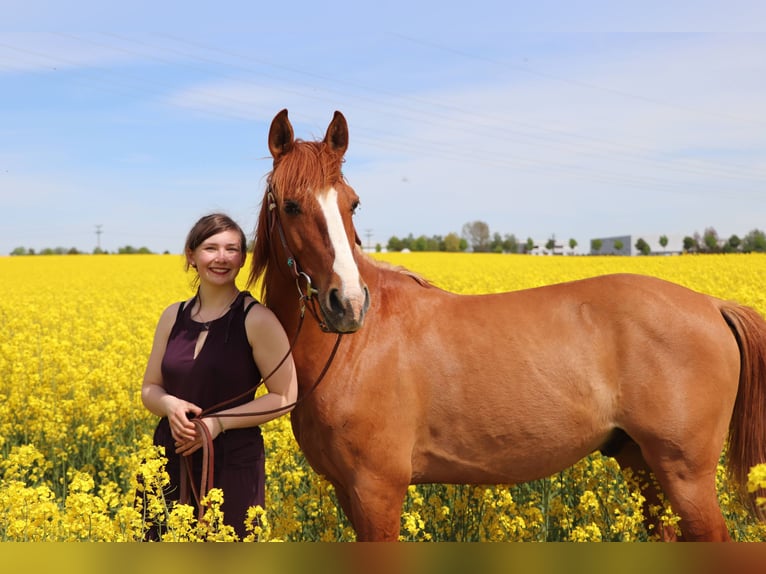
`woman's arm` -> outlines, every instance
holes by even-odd
[[[230,414],[266,411],[288,407],[272,414],[245,417],[220,417],[224,428],[244,428],[262,424],[289,412],[297,398],[297,376],[292,356],[289,352],[289,341],[281,324],[271,310],[260,305],[254,305],[247,316],[245,325],[255,362],[262,376],[267,377],[284,358],[283,364],[263,382],[268,392],[248,403],[223,411]]]
[[[198,415],[202,410],[195,405],[167,393],[162,380],[161,365],[166,348],[168,339],[177,314],[180,303],[176,303],[165,309],[158,322],[155,332],[152,348],[147,364],[142,385],[141,396],[144,406],[155,415],[168,418],[172,435],[176,441],[186,441],[194,438],[196,434],[195,425],[188,420],[187,413]]]

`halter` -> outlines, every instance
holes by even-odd
[[[313,316],[322,331],[327,332],[332,332],[324,320],[320,319],[320,313],[316,308],[316,300],[313,296],[319,294],[319,291],[313,287],[310,276],[306,273],[300,270],[298,263],[288,245],[281,221],[277,204],[271,189],[267,191],[269,221],[268,222],[268,236],[270,244],[272,244],[271,239],[274,233],[274,228],[276,228],[286,259],[286,265],[295,279],[301,305],[301,319],[306,308],[306,303],[308,303],[308,310]],[[301,287],[301,278],[305,279],[306,285],[305,292]]]
[[[266,415],[291,410],[311,395],[323,380],[333,361],[340,344],[342,333],[338,333],[332,350],[322,370],[308,391],[291,404],[269,410],[243,413],[215,413],[221,409],[252,394],[280,368],[291,354],[302,328],[307,307],[323,332],[332,332],[319,315],[315,307],[318,290],[313,287],[310,276],[306,273],[298,269],[297,261],[288,246],[273,194],[269,189],[267,193],[269,214],[268,237],[270,244],[274,228],[277,229],[286,258],[286,265],[295,279],[298,292],[300,308],[300,316],[298,325],[287,352],[269,374],[262,378],[255,386],[240,394],[203,410],[198,417],[191,420],[198,430],[202,438],[202,469],[199,489],[194,482],[190,456],[181,456],[185,472],[181,471],[180,494],[179,501],[184,504],[190,503],[190,488],[198,507],[198,519],[202,518],[203,513],[201,501],[212,487],[214,476],[214,451],[213,438],[202,419],[214,415],[220,417],[240,417]],[[301,287],[301,278],[306,282],[305,292]]]

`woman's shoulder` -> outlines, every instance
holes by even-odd
[[[248,332],[261,332],[265,329],[282,329],[281,324],[271,309],[261,304],[258,300],[247,292],[244,302],[246,312],[245,323]]]
[[[191,304],[194,298],[192,298],[182,301],[178,301],[171,304],[164,309],[160,318],[160,322],[173,324],[181,313],[185,309]]]
[[[246,322],[253,320],[260,321],[269,315],[274,315],[268,308],[261,304],[259,300],[253,296],[248,292],[244,292],[243,302]]]
[[[167,336],[170,332],[184,306],[189,302],[184,301],[182,302],[176,302],[171,304],[163,310],[157,325],[157,331],[163,333]]]
[[[242,300],[244,307],[245,311],[249,313],[251,309],[257,306],[261,306],[259,301],[248,291],[242,291]]]

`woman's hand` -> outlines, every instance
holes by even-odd
[[[194,428],[195,432],[193,438],[183,441],[176,440],[176,454],[184,456],[188,456],[202,448],[204,438],[201,431],[195,424],[189,421]],[[197,420],[206,426],[213,441],[220,433],[222,428],[215,417],[204,417]]]
[[[172,436],[177,443],[184,443],[197,437],[197,430],[194,423],[189,419],[197,416],[202,412],[201,408],[194,404],[171,395],[166,395],[163,400],[165,404],[166,415],[168,419]]]

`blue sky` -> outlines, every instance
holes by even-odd
[[[766,227],[766,6],[761,2],[467,2],[295,2],[291,3],[219,2],[203,5],[138,1],[115,7],[103,2],[31,2],[4,8],[0,43],[0,255],[17,248],[74,247],[90,253],[98,242],[109,251],[125,245],[179,253],[190,224],[209,211],[224,210],[252,232],[270,163],[266,141],[270,121],[279,110],[287,107],[298,137],[321,138],[334,110],[342,110],[350,125],[350,145],[344,173],[363,201],[355,223],[364,242],[385,244],[392,235],[445,235],[476,219],[487,222],[492,232],[541,239],[577,240],[583,251],[592,237],[628,234],[690,234],[712,226],[724,237]]]

